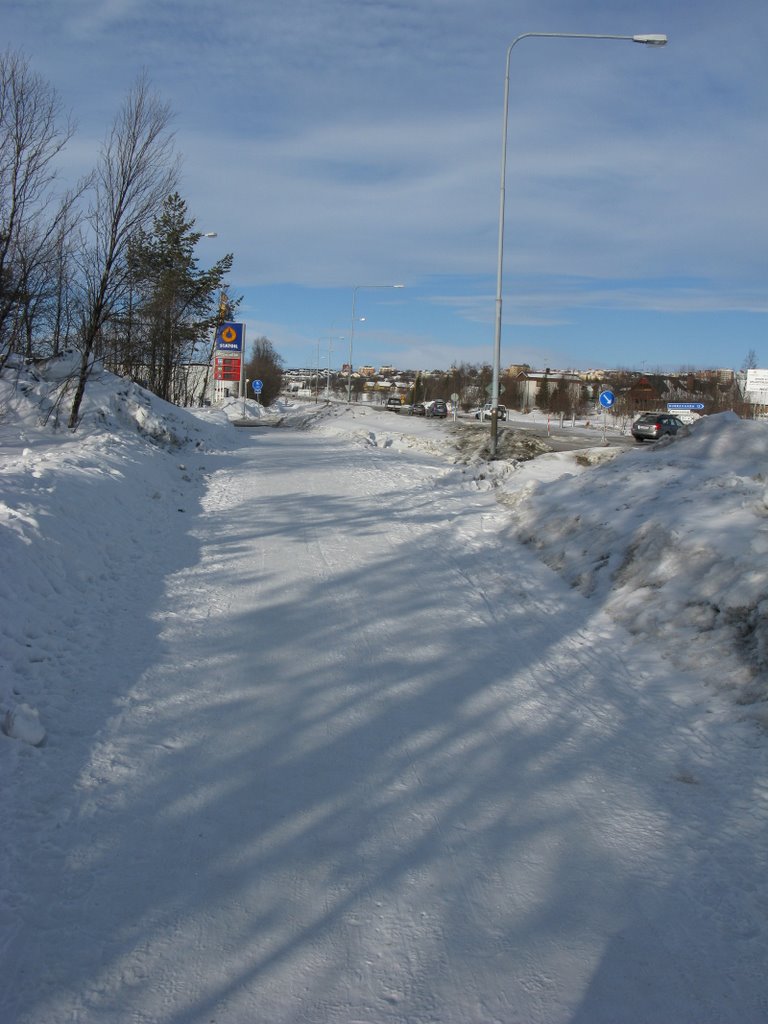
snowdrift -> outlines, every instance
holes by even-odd
[[[517,538],[534,547],[543,560],[587,596],[605,602],[612,614],[631,631],[665,644],[679,665],[702,672],[702,677],[730,690],[744,705],[765,701],[768,694],[768,425],[758,421],[743,421],[730,412],[702,419],[682,435],[630,451],[578,474],[527,484],[523,501],[517,502]]]

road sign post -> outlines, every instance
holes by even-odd
[[[613,392],[609,390],[605,390],[599,394],[599,402],[603,410],[606,412],[614,406],[616,400]],[[603,424],[603,442],[606,443],[606,428],[607,424],[604,414],[602,418]]]

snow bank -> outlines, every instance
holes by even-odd
[[[568,473],[552,480],[528,482],[516,507],[516,536],[537,550],[542,559],[586,595],[604,601],[612,614],[633,632],[664,642],[682,667],[698,669],[707,678],[732,691],[745,705],[765,701],[768,695],[768,428],[763,422],[744,421],[727,412],[700,420],[681,436],[631,450],[586,472],[571,458]],[[512,489],[521,492],[521,479],[514,480]]]
[[[227,415],[211,416],[206,419],[164,401],[138,385],[112,374],[97,363],[90,376],[81,407],[81,416],[76,433],[81,437],[94,433],[137,431],[144,437],[161,444],[179,447],[189,444],[202,444],[205,436],[210,440],[222,426],[230,429]],[[15,358],[10,361],[0,381],[0,420],[4,426],[40,430],[48,436],[65,431],[79,368],[78,353],[67,352],[60,356],[32,364]]]
[[[77,686],[83,649],[95,633],[108,637],[112,610],[122,605],[127,588],[137,588],[150,601],[146,567],[163,563],[160,554],[171,536],[175,544],[184,538],[176,523],[187,509],[189,492],[202,489],[202,479],[190,474],[180,457],[185,447],[198,451],[214,449],[235,431],[226,419],[206,422],[101,369],[96,371],[86,390],[81,423],[75,432],[66,429],[74,356],[69,355],[33,366],[17,361],[6,368],[0,380],[0,728],[5,737],[36,748],[45,741],[48,710],[67,705],[73,688]],[[51,685],[50,674],[53,665],[60,666]]]

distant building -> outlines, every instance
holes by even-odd
[[[736,375],[732,369],[716,369],[697,371],[698,376],[706,380],[716,380],[718,383],[730,386],[734,384]]]
[[[668,398],[664,397],[671,390],[667,382],[662,377],[648,376],[642,376],[635,381],[623,392],[624,403],[628,412],[654,411],[661,410]]]
[[[553,390],[555,387],[573,389],[575,401],[579,395],[584,383],[580,375],[572,371],[546,370],[542,371],[522,370],[517,374],[515,378],[520,388],[520,408],[532,408],[537,405],[538,395],[545,381],[547,386]]]

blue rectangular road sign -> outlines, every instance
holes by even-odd
[[[243,346],[244,325],[242,323],[230,322],[225,322],[220,325],[217,331],[215,347],[217,351],[242,352]]]
[[[689,410],[704,410],[704,403],[698,402],[671,402],[666,404],[669,412]]]

